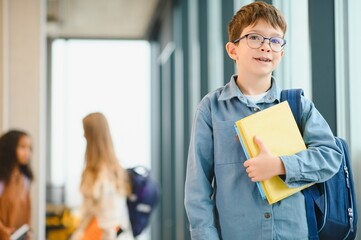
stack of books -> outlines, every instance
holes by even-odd
[[[235,127],[239,140],[247,158],[247,159],[255,157],[260,153],[257,145],[254,141],[255,136],[262,140],[272,154],[278,156],[292,155],[297,153],[306,149],[303,139],[297,125],[287,101],[286,101],[266,109],[239,120],[235,123]],[[300,187],[293,188],[289,188],[279,176],[274,176],[273,178],[263,181],[257,182],[258,188],[263,199],[267,199],[270,205],[277,202],[312,185],[311,183]]]

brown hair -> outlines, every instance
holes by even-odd
[[[249,26],[256,24],[259,20],[263,20],[270,24],[273,28],[280,28],[285,34],[287,26],[286,22],[282,13],[272,5],[271,5],[264,2],[259,1],[243,6],[233,17],[228,26],[228,31],[229,41],[232,42],[238,38],[239,38],[244,29]]]
[[[116,156],[113,146],[113,144],[109,128],[108,123],[105,117],[102,113],[96,112],[88,115],[83,119],[84,135],[87,141],[85,156],[85,168],[82,176],[81,189],[92,189],[93,186],[100,170],[105,167],[110,172],[109,176],[116,184],[117,189],[121,192],[128,194],[130,193],[130,186],[126,171],[126,170],[121,167]]]

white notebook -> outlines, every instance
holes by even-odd
[[[29,225],[27,224],[25,224],[23,225],[19,228],[10,236],[10,240],[21,240],[25,239],[27,233],[30,229]]]

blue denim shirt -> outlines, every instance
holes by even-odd
[[[212,240],[216,239],[233,240],[286,239],[308,239],[308,231],[303,194],[300,192],[270,206],[267,201],[262,199],[255,183],[250,180],[243,165],[246,158],[239,143],[236,139],[234,125],[235,121],[279,103],[280,92],[273,78],[271,88],[261,101],[256,104],[249,102],[236,85],[236,76],[232,76],[231,81],[223,87],[211,92],[203,98],[197,109],[193,125],[190,143],[187,167],[185,189],[185,206],[190,224],[192,240]],[[303,136],[307,149],[294,155],[288,156],[280,156],[286,171],[285,182],[290,188],[313,182],[321,182],[327,180],[338,170],[341,161],[340,152],[336,145],[331,131],[327,123],[310,100],[302,98],[303,111],[302,118]]]

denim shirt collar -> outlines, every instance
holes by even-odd
[[[236,83],[237,75],[232,75],[231,79],[230,79],[229,83],[226,84],[222,92],[218,97],[218,101],[225,101],[233,98],[236,97],[241,101],[247,103],[247,99],[243,93],[241,92]],[[276,101],[274,100],[280,101],[280,91],[277,86],[276,83],[275,79],[272,75],[271,80],[271,87],[270,89],[263,99],[265,103],[270,103]]]

